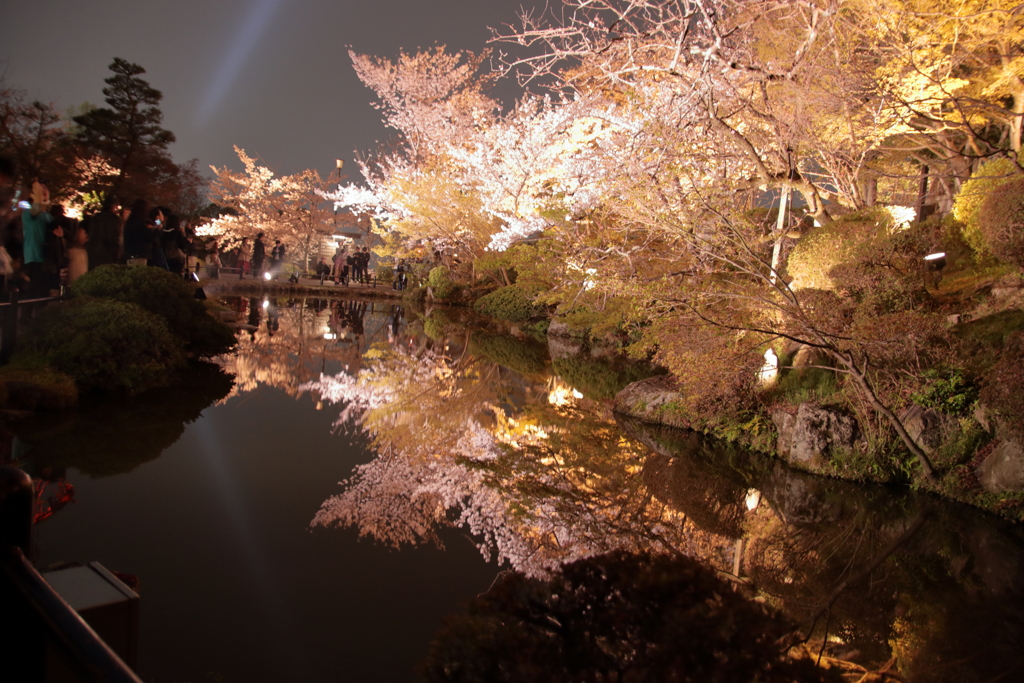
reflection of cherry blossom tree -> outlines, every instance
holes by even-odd
[[[353,335],[350,321],[338,314],[349,302],[337,300],[315,299],[290,300],[253,298],[232,300],[242,322],[248,321],[252,329],[240,333],[236,352],[219,360],[223,368],[236,377],[231,393],[223,401],[251,391],[262,385],[278,388],[293,396],[302,394],[300,386],[319,377],[329,363],[333,367],[344,366],[357,370],[361,365],[366,342],[365,335]],[[374,335],[386,337],[387,316],[382,312],[374,310],[366,311],[363,303],[361,324]]]
[[[531,386],[515,373],[463,353],[446,352],[379,345],[368,352],[366,367],[357,373],[326,377],[302,387],[319,392],[323,400],[344,405],[339,423],[353,425],[372,435],[378,458],[358,468],[342,493],[325,502],[313,524],[358,526],[361,533],[393,546],[437,540],[436,527],[443,524],[466,528],[476,539],[482,552],[529,574],[540,575],[561,563],[618,549],[657,549],[716,558],[724,562],[724,542],[697,530],[645,490],[637,463],[646,452],[633,442],[621,438],[609,417],[595,418],[573,405],[573,396],[557,386]],[[550,389],[555,398],[529,414],[513,409],[527,393],[542,394]]]

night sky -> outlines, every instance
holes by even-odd
[[[204,171],[210,164],[240,168],[231,146],[239,145],[283,174],[316,167],[323,175],[333,170],[335,158],[345,159],[351,180],[354,150],[367,151],[389,135],[371,105],[372,93],[356,79],[346,49],[385,57],[445,43],[450,49],[483,50],[492,28],[515,22],[520,6],[544,5],[526,0],[182,0],[151,2],[132,0],[35,0],[7,5],[0,16],[5,36],[0,45],[0,66],[6,85],[26,89],[32,98],[54,103],[61,110],[87,101],[103,106],[103,79],[111,75],[107,67],[115,56],[140,64],[148,71],[143,77],[163,93],[164,126],[178,136],[170,151],[178,163],[197,157]]]

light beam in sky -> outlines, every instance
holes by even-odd
[[[236,33],[228,51],[208,86],[196,116],[197,123],[204,126],[216,111],[225,96],[242,71],[252,52],[262,38],[284,0],[253,0],[245,20]]]

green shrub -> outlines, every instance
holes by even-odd
[[[950,415],[960,417],[969,415],[973,408],[978,396],[978,391],[972,382],[966,380],[961,372],[954,371],[944,376],[937,371],[931,370],[925,373],[927,382],[921,390],[911,395],[911,400],[925,408],[931,408]]]
[[[403,301],[412,306],[422,305],[426,300],[427,288],[424,286],[417,286],[410,281],[410,287],[403,292],[402,297]]]
[[[964,224],[962,230],[965,241],[978,253],[988,253],[986,241],[981,232],[980,210],[985,201],[992,192],[1013,178],[1019,171],[1015,162],[1007,158],[999,158],[981,165],[971,178],[963,184],[954,201],[953,215]]]
[[[533,304],[539,291],[535,288],[523,287],[513,285],[500,288],[482,297],[475,302],[474,309],[479,313],[496,319],[514,322],[522,322],[535,318],[543,317],[546,312],[545,307]]]
[[[890,236],[884,236],[865,242],[845,261],[833,267],[828,274],[834,285],[841,288],[845,294],[854,298],[862,311],[874,316],[919,308],[929,299],[925,284],[935,280],[935,272],[928,270],[928,264],[923,257],[937,249],[945,251],[949,262],[953,262],[967,251],[954,224],[950,222],[932,219],[903,229]]]
[[[969,373],[978,376],[987,372],[998,361],[1003,350],[1008,344],[1015,332],[1024,330],[1024,311],[1017,309],[1009,309],[986,316],[958,325],[955,329],[954,334],[962,344],[962,350],[958,352],[965,361],[965,365]]]
[[[234,347],[236,341],[233,331],[222,322],[207,314],[205,306],[193,297],[193,290],[180,278],[161,268],[105,265],[85,274],[71,286],[73,296],[88,296],[135,304],[165,320],[171,333],[182,341],[186,352],[196,357],[210,357],[228,352]]]
[[[543,374],[546,366],[547,352],[547,345],[517,339],[509,336],[484,332],[474,332],[470,341],[469,350],[471,354],[484,357],[502,366],[526,376],[534,376]]]
[[[854,259],[863,248],[875,241],[886,237],[893,224],[893,219],[886,211],[877,208],[843,216],[826,225],[813,228],[798,241],[788,259],[787,271],[792,280],[792,287],[799,289],[810,288],[828,290],[835,289],[836,285],[830,273],[835,267]]]
[[[448,268],[444,266],[438,266],[430,270],[427,283],[431,290],[435,299],[445,299],[451,297],[455,290],[455,284],[451,279],[450,272]]]
[[[992,191],[982,204],[978,212],[978,230],[989,253],[1001,260],[1024,269],[1024,176],[1004,183]]]
[[[122,390],[133,393],[168,384],[175,371],[184,367],[186,359],[180,340],[170,333],[164,320],[135,304],[80,296],[64,304],[47,307],[34,319],[24,344],[17,352],[12,362],[16,366],[21,362],[30,363],[34,355],[41,356],[49,366],[72,377],[83,387],[105,390]]]
[[[391,283],[394,277],[394,268],[391,266],[386,266],[378,265],[374,272],[378,281],[386,283]]]

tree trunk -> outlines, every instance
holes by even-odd
[[[852,357],[846,354],[834,354],[837,358],[847,369],[862,393],[874,410],[886,418],[896,431],[900,438],[906,446],[917,459],[921,467],[924,478],[929,482],[934,483],[935,479],[934,468],[927,455],[909,435],[902,423],[892,410],[883,404],[876,395],[864,370],[858,368]]]
[[[924,218],[923,214],[926,203],[928,191],[929,167],[923,163],[920,168],[918,195],[915,208],[916,214],[916,222],[921,222]]]
[[[781,259],[782,241],[785,235],[785,220],[789,188],[785,187],[780,190],[780,197],[775,232],[775,236],[771,264],[770,284],[774,286],[777,282]]]
[[[878,182],[878,178],[868,178],[863,183],[863,202],[866,207],[873,207],[877,202]]]

